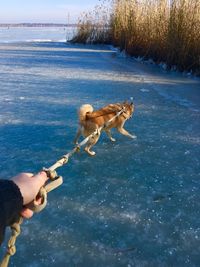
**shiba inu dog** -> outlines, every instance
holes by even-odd
[[[94,111],[93,107],[89,104],[82,105],[80,108],[78,113],[79,117],[79,128],[76,135],[74,142],[78,145],[78,140],[81,135],[87,137],[93,133],[97,130],[97,134],[91,137],[88,141],[85,147],[85,150],[89,155],[94,156],[95,152],[90,150],[92,146],[96,144],[99,138],[102,131],[105,131],[109,138],[112,142],[116,141],[111,134],[111,128],[115,128],[122,134],[131,138],[136,138],[136,136],[131,134],[126,130],[124,129],[124,125],[127,120],[131,117],[134,111],[134,107],[133,103],[123,102],[125,103],[120,103],[110,104],[98,110]],[[123,111],[117,116],[115,115],[123,109]]]

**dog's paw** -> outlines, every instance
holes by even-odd
[[[89,151],[89,155],[91,156],[95,156],[96,154],[97,153],[93,151]]]
[[[116,139],[111,137],[110,139],[113,143],[114,141],[115,143]]]
[[[84,150],[91,156],[95,156],[96,153],[93,151],[88,150],[90,149],[85,148]]]
[[[130,136],[132,139],[136,139],[138,137],[136,135],[132,135]]]

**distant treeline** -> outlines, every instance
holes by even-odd
[[[3,23],[5,24],[0,24],[0,27],[6,27],[4,28],[15,27],[75,27],[78,25],[76,24],[69,24],[53,23]]]
[[[200,75],[200,0],[113,0],[110,8],[104,2],[100,5],[92,12],[83,15],[79,22],[78,27],[77,35],[73,38],[72,42],[93,43],[109,43],[114,45],[125,51],[129,55],[137,57],[139,56],[145,59],[153,59],[156,63],[165,62],[169,69],[178,69],[182,71],[191,71],[196,74]]]

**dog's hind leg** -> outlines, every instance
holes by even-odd
[[[138,138],[136,136],[131,134],[126,130],[122,127],[124,126],[120,126],[118,127],[117,128],[117,129],[120,133],[133,139]]]
[[[76,135],[74,141],[75,144],[78,144],[78,140],[80,137],[82,133],[82,129],[83,128],[79,127]]]
[[[116,141],[116,139],[112,137],[110,129],[105,129],[105,131],[111,141],[114,142]]]
[[[89,139],[89,140],[84,150],[90,155],[93,156],[96,154],[95,152],[90,150],[92,147],[93,146],[96,144],[100,136],[99,132],[98,134],[97,134]]]

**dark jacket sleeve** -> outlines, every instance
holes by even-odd
[[[9,180],[0,180],[0,246],[3,241],[5,232],[5,228],[13,223],[19,218],[19,214],[23,207],[23,198],[20,191],[18,187],[13,181]]]

